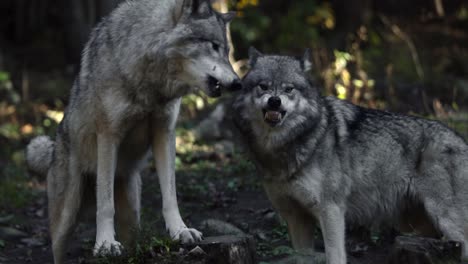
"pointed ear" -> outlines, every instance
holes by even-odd
[[[193,4],[193,0],[184,0],[182,6],[181,16],[180,16],[179,20],[186,20],[192,13],[193,7],[192,9]]]
[[[192,13],[199,15],[206,15],[210,13],[211,11],[210,1],[208,0],[193,0],[196,4],[194,7],[194,12]]]
[[[262,55],[258,50],[253,47],[250,47],[249,50],[249,64],[252,68],[255,65],[259,57],[263,56]]]
[[[193,15],[205,15],[210,13],[211,12],[211,8],[210,3],[208,0],[184,0],[182,7],[182,12],[181,19],[187,18]]]
[[[312,68],[312,64],[310,60],[311,55],[310,53],[310,49],[306,49],[303,56],[301,60],[301,66],[304,72],[307,72],[311,70]]]
[[[236,12],[232,11],[229,12],[221,14],[221,17],[225,23],[229,23],[230,22],[236,17]]]

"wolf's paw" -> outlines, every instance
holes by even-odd
[[[96,242],[95,247],[94,245],[93,255],[96,256],[119,256],[121,255],[123,250],[123,246],[117,241],[112,241],[110,242],[106,240],[102,242]]]
[[[182,227],[180,229],[173,233],[171,231],[171,239],[179,241],[184,244],[188,243],[192,243],[200,241],[203,239],[203,234],[197,230],[192,228]]]

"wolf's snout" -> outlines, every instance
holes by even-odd
[[[276,110],[277,108],[278,110],[281,105],[281,100],[280,98],[276,96],[273,96],[269,98],[267,103],[269,108],[274,109]]]
[[[231,84],[228,89],[231,91],[237,91],[242,89],[243,87],[243,86],[240,80],[236,79],[237,80],[234,80]]]
[[[268,99],[267,103],[267,107],[262,110],[263,111],[264,119],[269,125],[273,127],[278,125],[279,124],[280,124],[286,113],[286,112],[287,111],[279,109],[281,108],[281,99],[277,96],[273,96]]]
[[[221,86],[222,86],[219,80],[211,76],[209,76],[207,81],[208,89],[208,96],[213,97],[217,97],[221,96]]]

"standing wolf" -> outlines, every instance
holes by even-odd
[[[45,136],[33,140],[27,148],[27,158],[29,166],[33,171],[47,175],[50,226],[55,263],[63,263],[65,244],[75,226],[78,214],[91,205],[96,205],[96,221],[97,229],[94,254],[120,254],[121,245],[114,237],[114,215],[117,228],[117,238],[123,242],[133,241],[132,228],[139,227],[140,207],[140,170],[150,149],[153,153],[160,183],[163,203],[162,211],[168,232],[173,239],[189,242],[200,240],[202,234],[195,229],[187,228],[180,215],[177,203],[174,166],[175,154],[175,126],[182,96],[200,88],[210,96],[219,96],[223,87],[233,90],[241,88],[241,83],[228,61],[228,45],[226,39],[226,25],[233,17],[232,13],[220,14],[213,11],[207,0],[137,0],[124,2],[95,28],[84,50],[80,72],[71,92],[70,102],[58,130],[55,143]]]
[[[234,105],[237,126],[241,131],[259,171],[263,177],[264,186],[271,201],[280,214],[287,222],[293,245],[296,249],[313,248],[314,223],[319,223],[324,238],[327,262],[331,264],[346,264],[345,241],[345,221],[357,224],[368,225],[376,221],[396,224],[415,208],[423,208],[435,228],[441,232],[446,238],[463,242],[463,255],[467,257],[468,225],[468,146],[462,138],[439,122],[360,107],[333,97],[322,97],[306,73],[311,68],[307,53],[300,59],[283,56],[266,56],[253,49],[249,52],[251,69],[243,79],[244,92],[237,97]]]

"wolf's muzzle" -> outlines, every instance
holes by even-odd
[[[242,81],[235,79],[237,80],[234,80],[228,88],[228,90],[233,91],[238,91],[242,89],[243,87],[242,83],[240,82]]]
[[[236,79],[229,84],[227,85],[222,83],[217,79],[211,76],[209,76],[207,82],[209,92],[208,95],[212,97],[217,97],[221,96],[222,92],[222,89],[226,89],[229,91],[234,91],[241,90],[243,86],[242,85],[241,81],[238,79]]]
[[[221,96],[221,85],[220,81],[215,78],[211,76],[209,76],[207,81],[208,89],[208,96],[213,97],[217,97]]]

